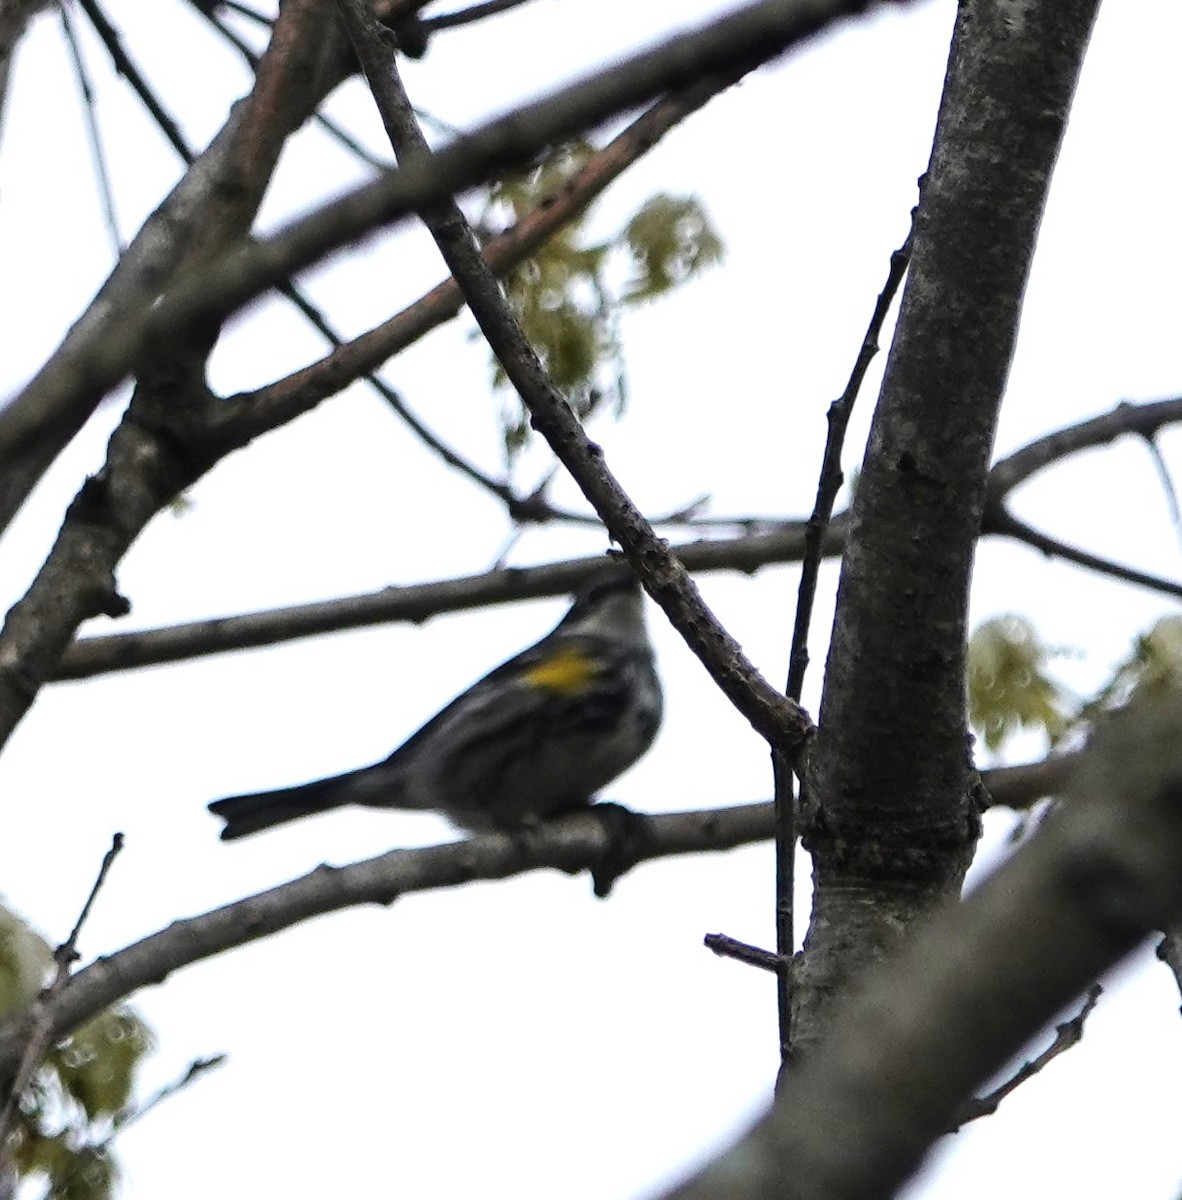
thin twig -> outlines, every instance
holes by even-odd
[[[99,892],[115,859],[123,848],[124,842],[123,833],[113,834],[112,844],[104,856],[98,874],[83,908],[67,941],[54,956],[67,959],[67,965],[77,958],[76,945],[81,929],[91,910]]]
[[[182,1075],[157,1090],[141,1104],[117,1117],[110,1135],[99,1145],[98,1150],[106,1149],[117,1135],[138,1122],[165,1101],[183,1091],[209,1072],[222,1066],[227,1060],[227,1054],[219,1053],[210,1056],[194,1059]]]
[[[787,697],[799,703],[809,660],[808,640],[825,538],[844,477],[840,462],[848,425],[858,393],[871,363],[879,349],[878,339],[910,260],[912,236],[910,230],[902,246],[891,255],[888,277],[878,297],[843,395],[830,405],[827,415],[828,428],[814,507],[806,527],[805,546],[798,592],[786,690]],[[774,794],[777,815],[776,836],[776,926],[779,969],[778,1004],[778,1028],[782,1061],[791,1055],[791,1010],[792,958],[795,951],[794,908],[797,798],[794,794],[794,765],[773,756]],[[801,780],[801,799],[806,785],[801,772]]]
[[[879,351],[879,336],[905,274],[911,253],[912,235],[910,230],[903,245],[891,254],[887,279],[878,297],[846,387],[841,396],[830,405],[827,415],[828,430],[814,507],[806,528],[806,547],[802,564],[786,694],[800,701],[809,660],[808,638],[816,592],[824,536],[832,516],[837,495],[844,480],[841,458],[846,433],[855,402],[872,361]]]
[[[952,1131],[984,1116],[992,1115],[1006,1098],[1060,1055],[1078,1043],[1083,1035],[1085,1022],[1095,1007],[1103,991],[1101,984],[1093,984],[1088,990],[1082,1007],[1073,1017],[1058,1025],[1052,1043],[1038,1055],[1022,1064],[1012,1076],[990,1092],[965,1104],[957,1115]]]
[[[705,935],[703,940],[705,946],[718,956],[733,959],[779,975],[782,961],[779,955],[733,938],[728,935],[718,933]]]
[[[1171,596],[1182,597],[1182,582],[1170,580],[1131,568],[1072,546],[1035,529],[1015,516],[1006,507],[989,504],[981,532],[1011,537],[1051,557],[1057,557],[1107,576]]]
[[[88,18],[111,58],[116,72],[126,80],[145,107],[159,129],[187,163],[191,164],[194,156],[187,147],[178,123],[166,110],[138,67],[123,48],[120,33],[103,13],[96,0],[77,0]]]
[[[425,18],[420,22],[425,30],[432,32],[467,25],[515,8],[527,2],[527,0],[485,0],[485,2],[476,4],[464,9]]]
[[[0,1114],[0,1148],[4,1147],[12,1131],[18,1105],[46,1051],[54,1040],[55,1010],[71,975],[72,966],[78,959],[77,942],[83,926],[112,865],[123,846],[123,834],[116,833],[103,859],[95,882],[68,938],[55,949],[53,956],[56,966],[53,980],[32,1005],[31,1027]]]
[[[223,1065],[227,1059],[226,1054],[218,1054],[193,1060],[181,1076],[156,1091],[142,1104],[116,1115],[106,1136],[99,1141],[87,1147],[85,1157],[78,1156],[64,1178],[59,1183],[60,1194],[69,1194],[73,1182],[80,1176],[85,1165],[95,1157],[109,1153],[117,1137],[127,1129],[138,1122],[165,1101],[186,1089],[210,1071]]]
[[[442,458],[444,462],[504,502],[512,515],[524,504],[507,484],[492,478],[442,440],[414,414],[397,391],[373,372],[363,375],[364,381],[385,401],[422,443]],[[280,287],[280,291],[323,336],[335,348],[340,348],[345,340],[332,325],[319,307],[313,304],[295,284],[289,281]]]
[[[96,98],[66,0],[58,0],[58,8],[64,33],[69,49],[81,97],[89,144],[105,222],[111,239],[114,258],[118,258],[124,248],[119,230],[111,179],[97,116]]]
[[[1159,476],[1166,497],[1172,529],[1182,545],[1182,509],[1180,509],[1178,495],[1171,474],[1156,440],[1151,432],[1142,436]]]

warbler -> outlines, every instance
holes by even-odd
[[[476,831],[518,828],[540,819],[590,804],[595,793],[637,761],[652,743],[662,717],[662,695],[644,619],[642,597],[634,579],[612,576],[587,588],[548,636],[488,673],[435,715],[386,759],[365,768],[299,786],[217,800],[207,807],[226,822],[220,837],[226,841],[313,814],[348,805],[441,812],[461,828]]]

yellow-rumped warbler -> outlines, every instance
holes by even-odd
[[[214,801],[208,808],[226,821],[221,839],[233,839],[288,821],[348,804],[441,812],[470,831],[509,828],[589,804],[595,792],[626,770],[649,748],[661,720],[662,699],[644,619],[641,593],[633,579],[615,577],[591,586],[578,597],[556,628],[538,643],[496,668],[446,706],[386,759],[368,767],[304,785]]]

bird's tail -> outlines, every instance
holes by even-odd
[[[220,834],[221,840],[232,840],[307,816],[330,810],[351,802],[352,798],[337,778],[271,791],[231,797],[212,802],[208,806],[210,811],[224,820],[225,824]]]

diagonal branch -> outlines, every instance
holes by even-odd
[[[313,364],[253,392],[241,394],[234,421],[237,437],[254,437],[307,410],[381,364],[435,328],[454,318],[464,307],[464,298],[454,280],[448,278],[406,309]],[[658,101],[600,150],[593,154],[557,193],[543,200],[535,210],[481,248],[492,270],[502,274],[521,262],[582,211],[632,164],[653,148],[668,131],[694,112],[731,82],[731,77],[713,77]]]
[[[212,229],[214,212],[225,216],[243,203],[258,183],[256,176],[272,160],[265,129],[269,117],[259,118],[257,98],[235,107],[215,139],[141,229],[91,303],[33,379],[0,410],[0,532],[6,527],[44,471],[86,422],[108,388],[128,374],[148,343],[146,315],[184,262],[191,267],[202,231]],[[126,69],[130,61],[117,55],[118,37],[93,4],[88,10],[118,69]],[[180,340],[179,333],[202,324],[201,320],[179,323],[155,345],[167,348]],[[96,383],[94,364],[110,357],[109,350],[119,359],[118,367]],[[290,108],[290,94],[280,102],[279,112]],[[203,313],[208,328],[219,314]],[[322,34],[317,48],[324,53],[328,40]],[[257,80],[250,96],[258,97],[261,83]],[[243,146],[252,144],[253,154],[242,154]]]
[[[1043,533],[1016,517],[1005,508],[992,508],[987,511],[983,532],[1010,537],[1050,557],[1055,557],[1100,574],[1168,595],[1182,598],[1182,582],[1174,581],[1126,566],[1076,547]]]
[[[424,207],[420,213],[484,335],[532,417],[532,424],[543,435],[620,545],[642,583],[733,704],[768,741],[790,761],[800,753],[813,728],[806,714],[767,683],[703,602],[685,567],[671,554],[607,468],[601,448],[590,443],[572,409],[553,384],[522,331],[460,208],[452,199]],[[400,82],[392,46],[387,45],[364,0],[337,0],[394,150],[401,161],[418,167],[433,158]]]
[[[1039,1073],[1053,1060],[1080,1042],[1083,1035],[1085,1023],[1098,1002],[1103,990],[1100,984],[1093,984],[1088,990],[1083,1004],[1075,1015],[1057,1026],[1054,1039],[1046,1048],[1033,1058],[1026,1061],[1007,1079],[984,1096],[971,1098],[957,1113],[953,1129],[957,1129],[970,1122],[995,1113],[1003,1101],[1021,1086]]]

